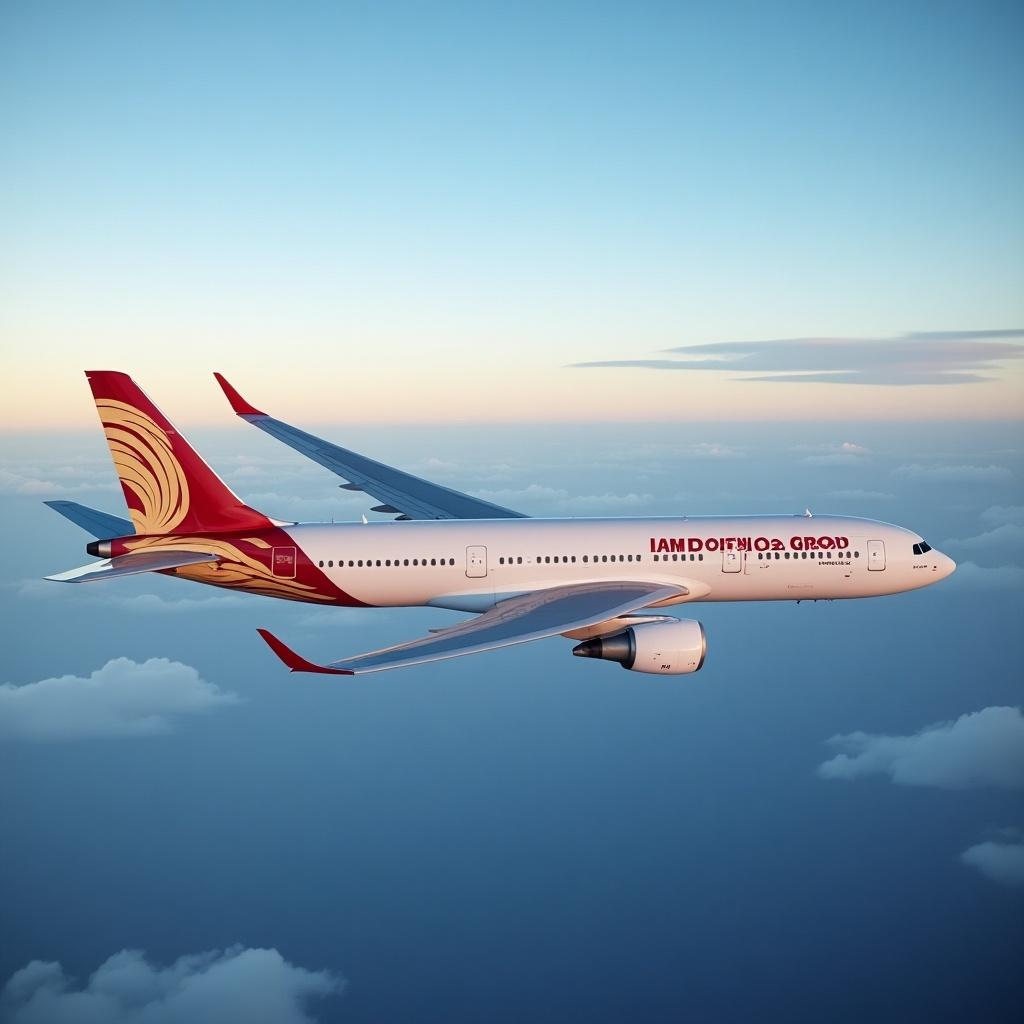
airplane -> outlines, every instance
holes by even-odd
[[[220,373],[214,375],[236,415],[341,477],[345,490],[365,492],[380,503],[371,510],[396,516],[394,521],[303,524],[272,519],[244,503],[222,481],[128,375],[111,370],[86,373],[128,508],[128,520],[66,500],[45,502],[95,538],[85,548],[101,560],[46,579],[79,584],[153,572],[239,591],[318,605],[349,607],[432,607],[473,613],[473,617],[408,642],[322,664],[307,661],[265,628],[257,632],[290,671],[351,676],[443,660],[560,635],[576,642],[573,655],[606,660],[641,674],[679,675],[697,672],[704,664],[708,642],[700,621],[663,614],[666,609],[697,602],[823,600],[874,597],[922,588],[950,576],[956,564],[911,530],[863,518],[811,514],[698,517],[535,518],[408,474],[290,426],[250,405]]]

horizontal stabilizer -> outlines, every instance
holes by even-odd
[[[170,551],[159,551],[147,552],[143,551],[118,556],[89,564],[66,572],[46,577],[49,581],[77,583],[90,582],[143,573],[165,570],[212,561],[216,561],[217,556],[208,552]]]
[[[104,539],[131,535],[135,532],[132,522],[127,519],[93,509],[76,502],[63,500],[54,500],[43,502],[97,539]]]

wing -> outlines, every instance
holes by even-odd
[[[217,560],[217,555],[206,552],[166,551],[143,552],[118,556],[86,565],[66,572],[45,577],[49,581],[77,583],[91,582],[148,572],[159,571]]]
[[[235,414],[348,481],[345,489],[365,491],[383,503],[373,511],[399,513],[399,519],[481,519],[526,518],[523,514],[482,500],[409,474],[333,444],[269,416],[248,404],[221,374],[214,373]]]
[[[687,592],[685,587],[639,582],[605,582],[569,585],[533,592],[503,601],[484,614],[422,638],[325,665],[317,665],[299,656],[266,630],[259,630],[261,636],[291,671],[349,675],[368,673],[462,656],[535,640],[583,628],[594,623],[613,618]]]

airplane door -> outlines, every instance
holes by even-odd
[[[466,550],[466,576],[472,578],[483,578],[487,576],[487,550],[485,546],[468,546]]]
[[[272,572],[275,577],[292,579],[296,578],[296,549],[293,545],[284,547],[273,547],[272,552]]]
[[[867,543],[868,557],[868,569],[876,571],[885,570],[885,553],[884,542],[880,540],[869,540]]]
[[[743,552],[739,550],[735,550],[723,549],[723,572],[728,572],[733,573],[740,572],[743,566]]]

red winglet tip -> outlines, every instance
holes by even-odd
[[[291,649],[266,629],[258,628],[257,631],[281,662],[292,672],[299,672],[323,674],[353,675],[352,671],[317,665],[303,658]]]
[[[221,387],[233,410],[238,416],[262,416],[266,414],[249,404],[227,380],[220,372],[214,372],[215,378]]]

